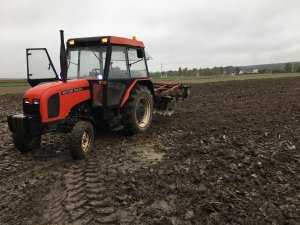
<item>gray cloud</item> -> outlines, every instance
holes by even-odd
[[[159,70],[162,62],[164,70],[176,69],[180,66],[192,68],[233,65],[240,65],[277,62],[296,61],[300,59],[300,16],[299,12],[300,4],[299,0],[250,0],[213,0],[209,1],[199,0],[180,1],[176,0],[155,1],[115,0],[108,1],[90,0],[85,1],[73,0],[60,1],[56,0],[49,1],[33,0],[22,1],[12,0],[1,3],[0,14],[0,42],[1,56],[0,60],[1,72],[0,77],[26,77],[25,49],[31,47],[47,47],[56,65],[58,65],[59,43],[59,29],[64,29],[66,37],[78,37],[110,35],[129,37],[136,35],[138,39],[144,41],[147,50],[154,59],[148,63],[151,71]]]

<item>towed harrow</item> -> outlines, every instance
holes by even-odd
[[[156,104],[154,108],[154,113],[156,113],[164,115],[172,115],[174,112],[175,107],[175,103],[180,99],[183,101],[186,98],[190,97],[191,91],[191,86],[189,85],[184,84],[180,83],[157,83],[155,82],[153,83],[156,101]]]

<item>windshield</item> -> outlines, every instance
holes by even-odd
[[[107,48],[106,46],[90,46],[86,47],[79,47],[69,48],[67,53],[68,57],[68,79],[78,79],[82,78],[89,79],[103,79],[104,73],[105,64]]]

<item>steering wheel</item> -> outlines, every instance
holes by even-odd
[[[99,73],[100,75],[100,70],[101,72],[100,68],[94,68],[94,70],[93,68],[91,72],[89,72],[89,75],[94,76],[98,75]]]

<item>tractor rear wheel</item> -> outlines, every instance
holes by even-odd
[[[76,159],[86,159],[89,154],[93,149],[94,145],[94,132],[93,125],[88,121],[80,120],[82,121],[77,122],[74,126],[71,133],[71,153],[73,158]]]
[[[39,148],[41,143],[41,135],[35,136],[28,135],[20,133],[14,133],[12,134],[13,142],[18,151],[23,152],[23,153],[31,151]]]
[[[137,85],[132,91],[126,103],[123,108],[122,112],[123,112],[122,120],[124,127],[124,134],[130,136],[138,132],[142,132],[148,129],[151,123],[153,114],[153,99],[149,89],[145,86]]]

